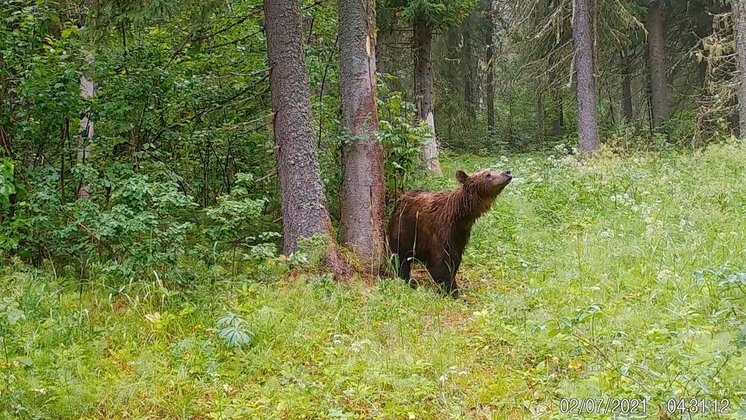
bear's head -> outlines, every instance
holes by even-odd
[[[480,197],[489,198],[494,198],[511,182],[512,176],[510,171],[499,172],[488,170],[477,172],[471,175],[467,175],[464,171],[460,170],[455,173],[457,179],[465,191],[471,193],[475,194]]]

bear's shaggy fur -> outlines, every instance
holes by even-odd
[[[494,201],[503,189],[512,179],[510,171],[499,173],[488,170],[469,175],[459,170],[455,175],[460,184],[456,189],[435,192],[411,191],[401,196],[395,207],[388,227],[389,245],[392,254],[397,256],[398,276],[409,282],[412,261],[419,261],[424,263],[431,276],[451,296],[458,297],[458,287],[455,277],[474,222],[491,207]]]

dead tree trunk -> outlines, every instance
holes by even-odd
[[[434,120],[434,89],[432,65],[432,51],[433,33],[424,16],[419,16],[414,23],[414,33],[413,46],[415,54],[415,79],[418,115],[419,119],[427,124],[431,135],[423,139],[423,158],[428,170],[437,175],[443,175],[438,156],[439,155]]]
[[[343,147],[343,166],[341,216],[341,238],[366,265],[372,273],[378,273],[384,262],[385,233],[384,228],[384,160],[383,147],[377,137],[378,121],[376,102],[375,11],[374,0],[339,0],[339,45],[340,77],[343,127],[350,137]]]
[[[590,15],[589,0],[576,0],[573,24],[572,24],[575,53],[575,62],[577,73],[578,125],[579,143],[580,153],[587,154],[595,152],[599,147],[597,116],[597,94],[593,71],[593,35]]]

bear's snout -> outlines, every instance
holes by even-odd
[[[504,186],[511,182],[513,177],[510,170],[506,170],[500,174],[499,179],[500,183]]]

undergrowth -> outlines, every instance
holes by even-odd
[[[423,188],[453,187],[455,169],[510,168],[516,176],[489,213],[476,223],[460,272],[466,302],[443,298],[428,286],[414,290],[396,280],[385,280],[371,287],[361,282],[335,286],[328,278],[303,275],[304,256],[282,257],[260,250],[241,264],[210,264],[187,258],[177,261],[181,282],[164,281],[157,275],[123,281],[104,271],[90,270],[86,275],[48,265],[36,269],[12,260],[0,271],[0,413],[7,418],[175,418],[359,418],[571,418],[559,405],[563,398],[646,398],[648,416],[660,416],[670,398],[726,399],[731,403],[721,418],[746,417],[746,202],[746,145],[732,142],[694,153],[606,154],[583,163],[559,146],[553,153],[497,157],[455,157],[444,162],[448,177],[423,181]],[[583,417],[610,417],[598,412]]]

